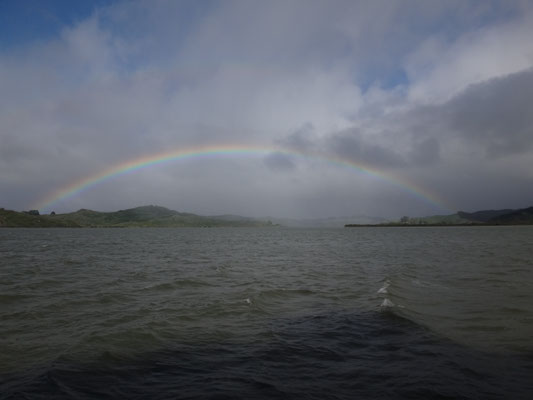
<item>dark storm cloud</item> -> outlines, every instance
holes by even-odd
[[[423,182],[423,186],[436,193],[442,193],[452,208],[472,210],[482,207],[497,208],[507,204],[514,204],[516,208],[528,206],[533,200],[533,115],[530,108],[533,103],[533,68],[473,84],[440,104],[410,104],[406,107],[401,105],[380,116],[357,121],[359,126],[331,132],[315,132],[311,135],[304,130],[288,135],[284,141],[300,147],[318,149],[380,169]]]
[[[412,108],[405,112],[396,112],[366,127],[373,134],[368,134],[364,128],[354,128],[333,134],[328,139],[328,144],[335,153],[354,160],[369,162],[376,166],[401,166],[425,165],[448,159],[456,149],[453,144],[461,146],[462,152],[469,154],[483,154],[485,158],[504,157],[531,152],[533,148],[533,114],[532,110],[533,98],[533,68],[528,70],[476,84],[470,86],[442,105],[424,105]],[[386,147],[372,142],[386,141],[392,135],[401,138],[401,145],[395,150],[393,145]],[[449,146],[441,146],[441,141]]]
[[[529,151],[533,148],[533,68],[529,70],[490,80],[470,87],[442,107],[437,113],[439,117],[448,118],[450,129],[464,141],[465,145],[474,146],[484,149],[488,157],[502,157]]]
[[[327,145],[333,153],[356,162],[362,162],[370,164],[374,166],[396,167],[405,165],[405,161],[401,155],[397,153],[392,149],[376,143],[363,140],[360,129],[354,128],[337,133],[328,138]]]
[[[386,129],[395,131],[402,139],[404,146],[402,154],[409,165],[425,164],[448,159],[452,156],[457,157],[462,153],[486,159],[497,158],[529,153],[533,148],[533,113],[530,108],[533,103],[533,68],[528,70],[470,85],[449,100],[440,105],[423,105],[412,107],[407,112],[395,112],[376,124],[382,129],[376,136],[381,136]]]

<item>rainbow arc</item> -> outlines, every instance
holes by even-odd
[[[313,159],[320,159],[337,165],[351,168],[363,173],[376,177],[387,182],[440,209],[447,211],[453,211],[440,197],[405,179],[399,179],[391,174],[362,163],[330,155],[298,151],[274,147],[263,147],[235,145],[231,146],[224,145],[222,146],[208,146],[161,152],[143,156],[113,165],[97,173],[70,183],[48,194],[37,202],[33,208],[44,210],[48,210],[57,203],[76,196],[89,189],[112,178],[161,164],[184,159],[191,159],[209,156],[218,157],[234,157],[246,155],[253,155],[264,156],[274,154],[280,154],[288,156],[295,156]]]

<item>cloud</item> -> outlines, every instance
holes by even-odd
[[[327,146],[331,148],[332,152],[342,157],[355,162],[360,162],[366,164],[370,164],[377,167],[381,166],[392,167],[403,166],[405,162],[400,154],[389,148],[376,143],[365,141],[359,129],[348,129],[331,136],[327,142]]]
[[[418,2],[282,1],[166,2],[168,1],[123,1],[99,8],[74,23],[67,21],[57,35],[3,47],[0,57],[0,206],[22,210],[62,187],[126,161],[166,151],[222,145],[281,147],[315,156],[300,159],[276,152],[263,158],[202,158],[144,169],[131,176],[118,178],[61,203],[58,212],[80,207],[102,209],[157,203],[192,213],[274,215],[282,210],[285,216],[345,215],[371,213],[409,215],[443,211],[411,196],[400,188],[409,181],[463,209],[529,206],[532,192],[525,189],[533,179],[529,172],[533,153],[530,105],[533,99],[532,9],[527,2],[486,3],[458,1],[435,3]],[[373,168],[400,183],[395,186],[323,160],[338,157]],[[505,187],[505,193],[491,196],[497,186]]]
[[[288,156],[284,154],[278,153],[272,153],[264,158],[265,165],[273,170],[282,171],[293,170],[296,166],[293,160]]]
[[[502,157],[531,151],[533,147],[533,115],[530,111],[533,100],[533,68],[524,71],[493,79],[477,84],[469,86],[464,92],[445,105],[442,111],[450,117],[450,127],[465,144],[483,149],[487,157]]]
[[[450,43],[446,39],[442,34],[432,35],[425,40],[416,50],[406,57],[405,66],[409,78],[412,82],[409,91],[409,97],[411,101],[441,102],[449,99],[472,84],[479,83],[489,79],[514,73],[529,68],[533,62],[533,53],[530,39],[533,35],[533,20],[530,11],[510,21],[501,22],[488,26],[483,26],[466,33]]]
[[[414,144],[413,149],[410,155],[412,160],[418,165],[426,165],[434,163],[440,160],[440,145],[438,140],[434,137],[428,137],[423,139],[419,142]]]
[[[306,122],[300,127],[295,130],[288,135],[281,138],[277,140],[277,144],[283,147],[297,151],[302,152],[310,152],[314,150],[315,143],[316,139],[316,133],[313,124]]]

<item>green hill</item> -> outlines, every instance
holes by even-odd
[[[498,225],[533,225],[533,207],[515,210],[511,209],[491,210],[483,210],[470,213],[461,211],[457,213],[448,215],[438,215],[415,218],[404,216],[398,221],[375,224],[360,225],[356,224],[346,224],[345,227],[369,226],[463,226]]]
[[[501,224],[510,225],[508,224],[517,225],[533,225],[533,206],[528,208],[516,210],[496,217],[491,218],[488,222],[492,224]]]
[[[474,222],[488,222],[491,220],[506,214],[512,213],[517,210],[509,209],[503,209],[501,210],[486,210],[469,213],[461,211],[457,213],[461,218]]]
[[[73,221],[68,220],[54,219],[55,216],[41,215],[33,215],[26,213],[7,210],[0,208],[0,227],[79,227],[80,225]]]
[[[433,224],[450,225],[465,224],[469,224],[473,222],[463,217],[462,217],[460,213],[448,215],[437,215],[418,218],[420,224]]]
[[[5,210],[0,210],[0,227],[247,227],[272,226],[271,223],[244,217],[235,216],[233,220],[227,216],[217,217],[210,217],[187,213],[182,213],[159,206],[144,206],[113,212],[101,212],[85,209],[70,213],[50,215],[33,215],[28,213]]]
[[[533,207],[517,210],[511,209],[489,210],[483,210],[470,213],[466,212],[460,211],[455,214],[447,215],[439,215],[416,218],[409,218],[406,223],[405,216],[400,222],[409,225],[480,225],[484,224],[493,225],[502,225],[529,224],[533,224]]]

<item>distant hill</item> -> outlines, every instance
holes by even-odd
[[[162,207],[150,205],[112,212],[101,212],[85,209],[70,213],[50,215],[38,215],[25,212],[18,212],[0,209],[0,227],[247,227],[272,226],[271,222],[236,216],[232,220],[233,216],[211,217],[187,213],[182,213]]]
[[[528,225],[533,224],[533,207],[517,210],[501,215],[492,218],[487,222],[494,224],[517,225]]]
[[[515,210],[513,209],[489,210],[485,210],[469,213],[461,211],[455,214],[447,215],[438,215],[415,218],[411,218],[406,216],[395,222],[387,222],[379,224],[369,224],[363,225],[359,224],[346,224],[347,227],[356,226],[451,226],[484,225],[533,225],[533,207]]]
[[[0,227],[79,227],[79,225],[73,221],[57,220],[50,218],[50,216],[42,215],[35,215],[27,213],[13,211],[0,208]]]
[[[269,217],[268,219],[274,223],[288,227],[301,228],[342,228],[346,223],[355,224],[378,224],[388,221],[384,218],[364,216],[352,216],[348,217],[339,217],[317,218],[296,219],[286,218],[279,218]]]
[[[459,225],[488,224],[492,225],[515,224],[533,224],[533,207],[518,210],[512,209],[488,210],[475,211],[471,213],[460,211],[455,214],[440,216],[431,216],[419,218],[409,219],[409,223],[432,225]]]
[[[409,222],[412,222],[422,224],[437,224],[446,225],[467,224],[471,224],[472,221],[463,217],[459,212],[455,214],[447,215],[438,215],[423,217],[419,218],[409,219]]]
[[[331,227],[352,226],[446,226],[479,225],[533,225],[533,207],[515,210],[511,209],[493,210],[486,210],[469,213],[461,211],[455,214],[447,215],[439,215],[416,218],[402,217],[400,221],[394,222],[386,222],[382,219],[372,217],[320,218],[303,220],[270,218],[266,219],[256,219],[234,215],[202,216],[190,213],[183,213],[163,207],[150,205],[111,212],[101,212],[85,209],[81,209],[75,212],[62,214],[39,215],[38,211],[18,212],[0,208],[0,227],[151,227],[261,227],[279,225],[298,227]]]
[[[488,222],[493,219],[501,216],[507,214],[508,214],[513,212],[517,210],[509,209],[504,209],[500,210],[486,210],[469,213],[461,211],[457,213],[461,218],[474,222]]]

